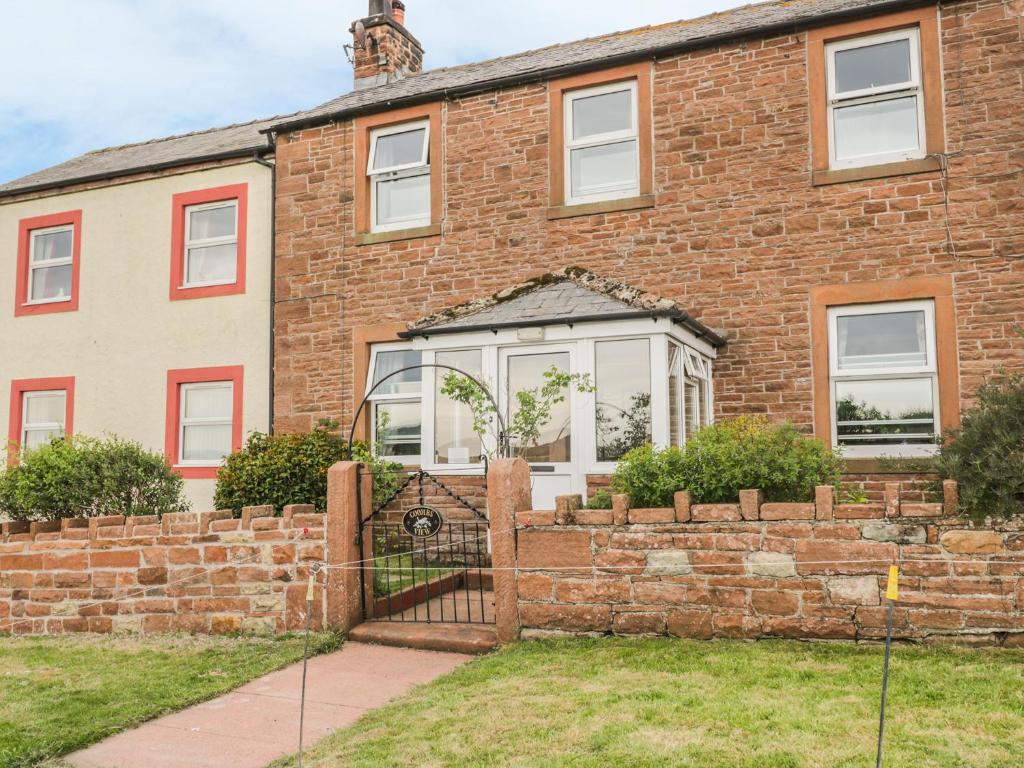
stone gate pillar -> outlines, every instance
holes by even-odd
[[[520,627],[517,600],[517,581],[514,569],[517,561],[516,544],[516,519],[519,512],[530,510],[532,503],[529,465],[522,459],[499,459],[490,463],[487,478],[487,496],[492,552],[493,577],[497,638],[499,644],[506,644],[518,640]]]
[[[356,502],[361,494],[363,516],[367,515],[372,507],[372,477],[363,474],[364,465],[358,462],[342,461],[334,464],[328,471],[328,481],[326,527],[326,565],[355,564],[360,558],[358,535],[360,505]],[[327,601],[325,623],[326,628],[347,632],[364,620],[360,595],[360,569],[351,565],[345,568],[329,569],[326,576],[326,595]]]

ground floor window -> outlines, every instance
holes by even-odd
[[[168,372],[165,456],[182,476],[189,479],[207,479],[214,478],[225,457],[242,447],[243,366],[224,366],[211,368],[177,369]]]
[[[10,419],[8,441],[13,450],[24,450],[36,448],[46,444],[53,439],[71,434],[74,397],[74,377],[69,377],[15,380],[11,384]]]
[[[683,446],[687,436],[712,421],[712,347],[664,318],[559,326],[525,334],[512,329],[442,335],[372,345],[366,383],[371,437],[376,453],[390,459],[437,470],[479,467],[485,455],[493,454],[497,443],[495,422],[490,433],[477,434],[470,409],[443,394],[444,379],[451,367],[479,379],[494,397],[506,421],[512,421],[520,405],[517,394],[542,387],[549,369],[585,376],[590,385],[585,393],[569,387],[535,437],[508,435],[514,451],[528,460],[538,474],[582,476],[586,473],[609,473],[625,452],[644,444]]]
[[[833,307],[829,309],[829,362],[833,440],[849,456],[912,455],[933,451],[939,430],[938,393],[935,334],[934,301],[926,300]]]

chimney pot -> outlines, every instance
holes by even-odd
[[[404,25],[405,13],[405,4],[400,0],[392,0],[391,6],[392,8],[392,15],[395,21],[399,24]]]

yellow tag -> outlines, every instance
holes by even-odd
[[[899,571],[898,566],[892,564],[889,568],[888,582],[886,594],[886,599],[894,602],[898,600],[898,583]]]
[[[315,575],[311,574],[308,582],[308,586],[306,596],[306,601],[311,603],[314,599]]]

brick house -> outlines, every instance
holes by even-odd
[[[1024,134],[1021,3],[992,0],[932,3],[871,0],[804,0],[753,5],[704,18],[625,32],[460,67],[421,72],[422,48],[407,28],[402,3],[371,2],[370,15],[354,24],[356,87],[351,93],[273,125],[279,181],[276,202],[275,423],[281,430],[305,430],[325,416],[348,422],[371,383],[409,363],[455,362],[482,375],[506,404],[510,389],[535,385],[549,363],[591,374],[598,390],[589,397],[576,393],[531,454],[540,495],[586,491],[638,435],[660,444],[683,443],[687,430],[714,418],[754,412],[787,421],[843,449],[852,478],[878,477],[878,456],[927,455],[941,429],[954,426],[987,375],[1024,365],[1024,259],[1021,138]],[[388,454],[436,470],[474,467],[482,448],[463,411],[437,392],[439,376],[428,370],[398,375],[377,390],[370,410],[389,416],[383,440]]]
[[[223,455],[239,448],[246,432],[270,426],[272,168],[263,157],[273,152],[261,130],[269,123],[257,122],[98,150],[0,186],[0,280],[6,287],[0,294],[0,381],[6,406],[0,410],[0,432],[7,447],[36,446],[57,434],[120,435],[159,452],[184,476],[187,498],[197,509],[212,509],[215,473]]]

